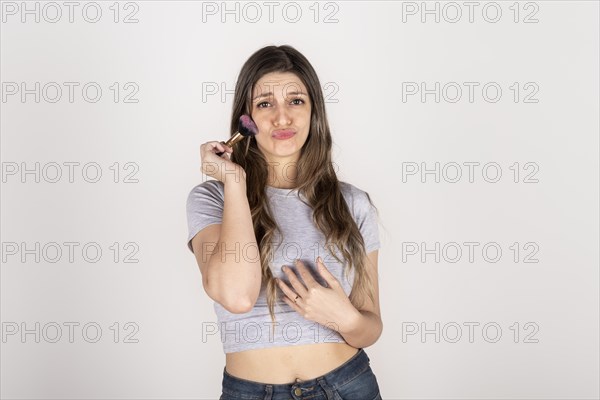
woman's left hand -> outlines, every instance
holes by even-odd
[[[277,279],[278,284],[284,294],[283,300],[291,307],[305,318],[340,332],[346,332],[350,330],[355,319],[360,313],[350,301],[339,281],[332,275],[322,262],[321,258],[317,257],[317,269],[329,287],[324,287],[314,279],[309,270],[299,259],[295,264],[304,284],[298,278],[295,272],[288,265],[282,269],[288,278],[292,288],[281,280]]]

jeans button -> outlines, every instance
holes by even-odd
[[[297,396],[300,396],[302,394],[302,390],[298,387],[297,386],[294,390],[294,394]]]

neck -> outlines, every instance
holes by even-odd
[[[268,159],[268,170],[269,172],[267,185],[272,187],[286,189],[291,189],[296,187],[297,169],[297,158],[293,157],[288,158],[272,158]]]

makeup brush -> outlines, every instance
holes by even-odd
[[[231,147],[246,137],[254,136],[258,133],[258,129],[251,117],[245,114],[240,117],[238,127],[238,131],[225,142],[220,143]],[[220,156],[226,152],[217,152],[216,155]]]

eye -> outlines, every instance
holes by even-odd
[[[266,102],[262,102],[260,103],[259,103],[255,106],[258,108],[265,108],[261,105],[267,105],[270,103]]]
[[[300,98],[296,98],[292,100],[292,103],[296,104],[297,105],[303,104],[306,102],[302,99]],[[294,103],[295,102],[301,102],[299,103]]]

